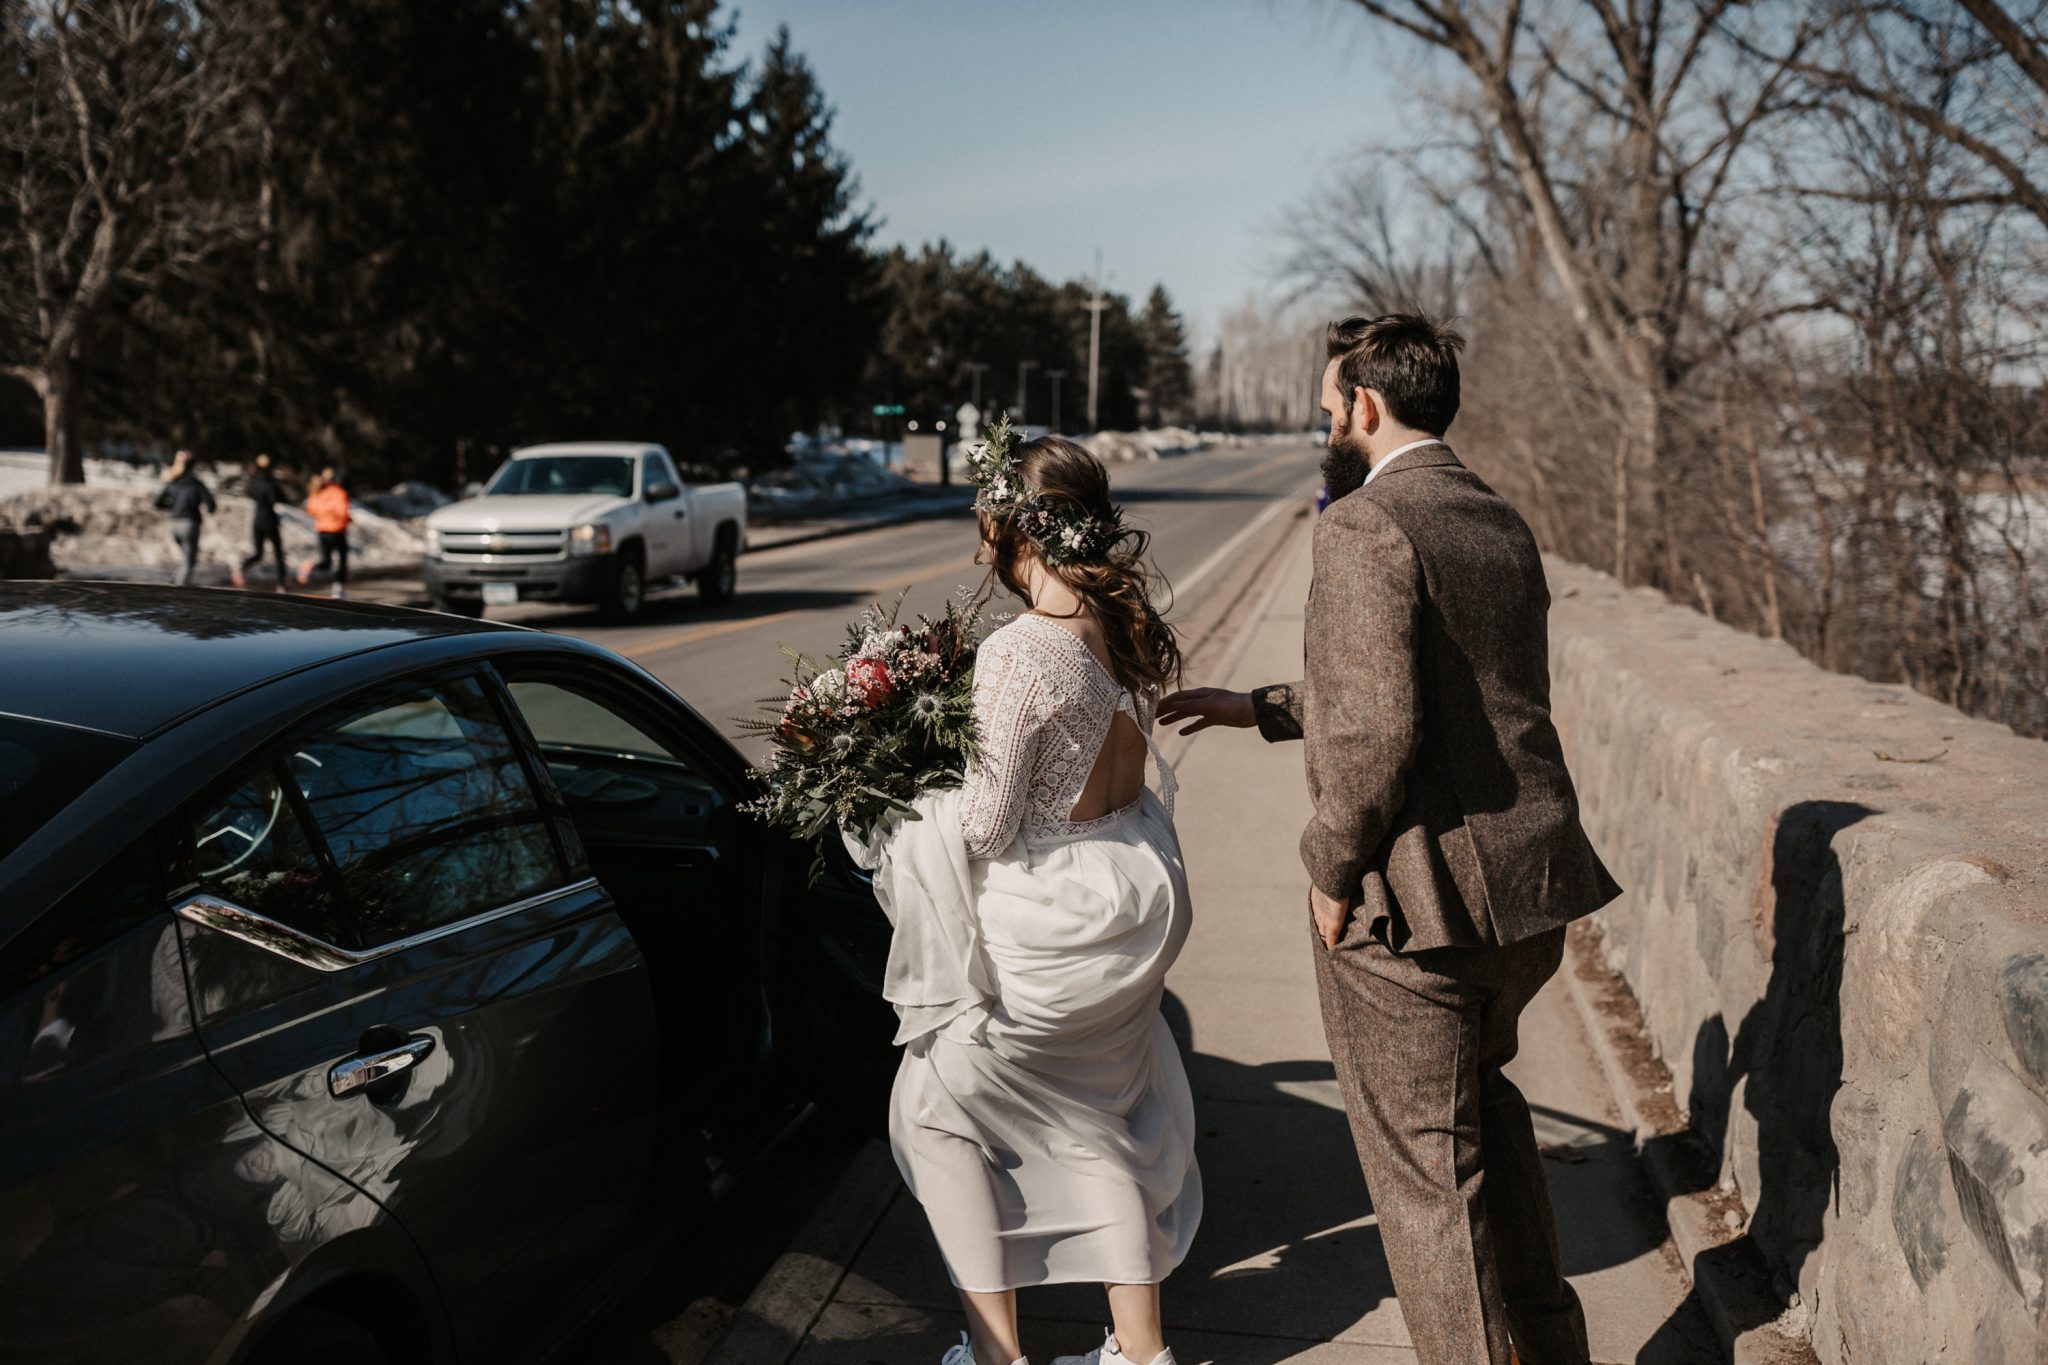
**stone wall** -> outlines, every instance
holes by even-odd
[[[1749,1212],[1748,1231],[1779,1274],[1781,1293],[1824,1361],[2005,1363],[2042,1361],[2048,1242],[2048,748],[1901,688],[1822,672],[1785,646],[1750,637],[1583,568],[1551,561],[1554,704],[1591,836],[1628,894],[1594,919],[1608,961],[1630,982],[1695,1133],[1711,1147]]]

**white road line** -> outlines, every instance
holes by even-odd
[[[1296,490],[1280,496],[1256,518],[1241,529],[1185,577],[1171,583],[1175,598],[1192,593],[1210,576],[1220,568],[1263,528],[1280,515],[1298,510],[1303,492]]]

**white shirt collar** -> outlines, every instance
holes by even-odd
[[[1383,469],[1408,452],[1428,446],[1445,444],[1440,438],[1431,437],[1405,444],[1391,452],[1383,459],[1369,469],[1365,482],[1370,483]]]

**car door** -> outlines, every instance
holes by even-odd
[[[689,503],[666,456],[658,452],[648,452],[641,457],[641,492],[649,550],[648,576],[651,580],[671,577],[692,570],[699,561],[695,558]]]
[[[464,672],[366,693],[287,737],[229,782],[196,802],[172,830],[182,937],[198,1035],[268,1133],[377,1199],[415,1238],[433,1268],[466,1359],[517,1360],[555,1333],[548,1311],[573,1316],[577,1299],[642,1220],[653,1155],[654,1093],[645,1070],[654,1035],[652,1000],[641,953],[549,797],[549,790],[484,676]]]
[[[401,1236],[374,1226],[381,1217],[373,1202],[287,1150],[253,1124],[241,1099],[211,1065],[193,1032],[176,926],[164,903],[154,833],[146,833],[50,908],[0,952],[0,1361],[99,1365],[146,1360],[171,1365],[215,1360],[262,1306],[278,1301],[278,1285],[332,1242],[368,1239],[387,1274],[412,1287],[428,1280]]]
[[[689,712],[622,669],[593,661],[503,660],[497,667],[567,809],[593,872],[606,887],[643,951],[656,995],[660,1043],[656,1068],[665,1080],[667,1150],[689,1153],[715,1192],[790,1112],[797,1090],[780,1077],[764,973],[772,892],[758,826],[738,808],[750,794],[736,753]]]

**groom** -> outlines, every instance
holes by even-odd
[[[1303,739],[1314,814],[1299,845],[1308,874],[1324,1026],[1400,1302],[1421,1363],[1525,1365],[1584,1365],[1589,1354],[1582,1308],[1562,1272],[1555,1227],[1527,1102],[1501,1069],[1516,1053],[1518,1015],[1560,965],[1566,925],[1620,894],[1581,828],[1575,794],[1549,713],[1545,574],[1525,521],[1456,457],[1442,439],[1459,406],[1458,335],[1448,327],[1415,315],[1350,318],[1329,326],[1321,402],[1332,423],[1323,467],[1332,501],[1315,529],[1304,681],[1240,693],[1198,688],[1165,698],[1160,722],[1257,727],[1269,741]]]

